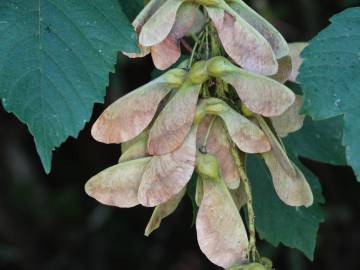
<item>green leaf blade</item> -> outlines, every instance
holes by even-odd
[[[132,1],[126,0],[118,0],[122,7],[125,14],[126,14],[130,21],[133,21],[140,12],[144,7],[144,0],[130,0]]]
[[[253,155],[248,157],[247,166],[247,170],[252,186],[254,202],[255,220],[256,229],[262,239],[266,240],[275,246],[277,246],[281,243],[289,247],[297,249],[301,251],[311,260],[313,259],[319,225],[324,219],[322,210],[320,204],[324,202],[324,198],[321,194],[321,187],[317,180],[300,162],[296,162],[300,169],[302,170],[309,181],[314,194],[314,205],[309,208],[298,208],[285,205],[278,197],[273,186],[271,176],[263,160]]]
[[[358,141],[358,134],[360,134],[360,122],[358,116],[360,113],[360,94],[359,90],[360,86],[360,7],[348,9],[336,15],[331,18],[331,25],[321,32],[313,39],[308,47],[303,51],[302,55],[304,62],[300,70],[299,80],[305,95],[303,111],[314,119],[319,120],[326,119],[341,115],[344,115],[344,126],[343,143],[346,148],[346,153],[347,163],[352,166],[360,181],[360,159],[358,154],[360,150],[360,144]]]
[[[51,167],[51,152],[70,136],[76,137],[90,117],[94,102],[102,102],[108,80],[108,73],[113,70],[118,50],[136,51],[136,39],[132,27],[115,0],[74,1],[46,0],[40,1],[30,0],[7,0],[0,3],[0,84],[0,95],[4,109],[15,114],[22,122],[26,123],[35,140],[36,146],[46,171],[49,172]]]
[[[292,150],[295,153],[299,156],[320,162],[343,166],[347,165],[345,153],[345,148],[342,144],[344,121],[342,116],[319,121],[314,121],[307,117],[304,122],[303,128],[294,133],[288,135],[284,140],[284,141]]]

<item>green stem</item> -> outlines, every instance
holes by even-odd
[[[216,118],[216,116],[213,116],[210,123],[209,127],[207,131],[207,133],[204,139],[203,145],[206,146],[208,141],[209,136],[212,128],[215,122]]]
[[[258,254],[256,246],[256,240],[255,219],[255,215],[253,205],[253,199],[250,181],[247,175],[244,162],[241,159],[239,151],[234,143],[230,139],[231,145],[231,152],[237,168],[241,179],[243,183],[245,192],[247,196],[247,211],[248,219],[249,241],[249,249],[248,247],[249,258],[255,263],[257,255]]]
[[[200,151],[203,153],[207,153],[207,145],[208,141],[211,131],[216,119],[216,116],[212,116],[211,122],[210,123],[205,137],[202,145]]]
[[[216,31],[214,26],[213,23],[210,23],[210,27],[211,43],[211,51],[212,57],[218,56],[222,55],[220,42],[217,35],[217,31]]]
[[[196,42],[194,46],[191,54],[189,63],[188,65],[188,69],[190,69],[193,63],[194,58],[195,54],[196,51],[198,46],[199,46],[199,40],[197,41]]]
[[[234,160],[239,173],[241,179],[243,183],[245,192],[247,196],[247,208],[248,222],[249,240],[248,255],[251,261],[256,261],[258,254],[256,246],[255,216],[253,205],[253,199],[251,187],[248,177],[246,172],[245,165],[241,158],[241,154],[237,147],[231,139],[227,133],[228,140],[231,144],[231,153]],[[209,25],[210,38],[211,46],[211,57],[219,56],[223,55],[221,44],[217,35],[217,31],[211,22]],[[226,99],[226,94],[228,85],[221,80],[217,78],[216,81],[216,93],[221,99]],[[229,6],[224,2],[227,7]]]
[[[210,23],[211,46],[211,56],[213,57],[220,56],[224,53],[222,53],[221,44],[217,35],[217,32],[213,24],[214,23]],[[219,97],[224,98],[226,97],[227,86],[222,79],[218,78],[216,78],[216,84],[217,86],[216,93]]]
[[[197,38],[192,51],[189,62],[188,67],[188,69],[190,69],[194,61],[195,54],[198,50],[199,45],[201,49],[203,41],[203,39],[205,32],[206,31],[202,31]]]
[[[206,59],[208,60],[210,58],[209,43],[209,24],[207,24],[205,30],[206,28]]]

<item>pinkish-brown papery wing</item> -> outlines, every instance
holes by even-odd
[[[227,268],[233,265],[245,263],[247,259],[248,239],[245,227],[238,210],[233,200],[222,179],[203,179],[203,196],[197,216],[196,223],[197,237],[200,248],[211,262],[223,268]]]
[[[138,197],[140,203],[145,206],[149,207],[153,207],[165,202],[181,191],[189,181],[194,171],[196,151],[196,138],[197,126],[193,126],[190,132],[181,147],[173,152],[159,156],[154,156],[144,172],[139,190]]]
[[[164,41],[151,47],[151,51],[152,57],[154,64],[157,69],[164,70],[168,68],[175,63],[179,58],[181,56],[180,39],[184,37],[191,28],[195,21],[198,9],[198,5],[191,3],[184,3],[180,8],[177,15],[175,23],[168,36]]]
[[[313,203],[313,195],[310,187],[306,179],[301,171],[293,164],[297,175],[290,176],[283,168],[277,160],[275,156],[271,150],[270,152],[263,154],[266,163],[271,173],[275,190],[281,200],[288,205],[296,207],[304,206],[309,208]]]
[[[151,47],[151,54],[153,62],[156,68],[160,70],[165,70],[175,63],[177,62],[181,55],[181,51],[179,41],[175,40],[170,36],[165,39],[165,40],[158,44]]]
[[[142,10],[137,16],[132,23],[133,26],[137,32],[139,32],[143,26],[151,17],[160,7],[166,0],[152,0],[147,4],[146,4],[144,8]]]
[[[190,2],[188,3],[184,3],[180,8],[178,11],[176,20],[174,25],[172,29],[171,28],[170,36],[171,36],[176,40],[178,40],[184,37],[189,31],[192,27],[196,20],[199,6],[196,4]]]
[[[270,45],[255,29],[239,16],[235,18],[220,8],[212,7],[206,7],[207,11],[217,30],[220,39],[227,54],[239,65],[245,69],[253,72],[265,75],[272,75],[276,73],[278,69],[278,65],[272,49]]]
[[[166,95],[170,92],[174,85],[170,83],[170,80],[177,79],[181,81],[180,77],[185,75],[183,70],[178,69],[167,72],[162,76],[137,89],[122,97],[109,106],[100,116],[94,124],[91,131],[94,139],[104,143],[119,143],[130,140],[140,134],[151,122],[157,110],[159,104]],[[180,76],[179,78],[175,78],[170,74],[176,74]]]
[[[183,188],[179,193],[175,195],[170,199],[162,204],[161,204],[155,208],[145,230],[145,236],[149,236],[152,232],[159,228],[162,221],[165,218],[172,214],[177,208],[182,199],[186,193],[186,188]]]
[[[138,197],[138,191],[142,176],[151,158],[143,158],[120,163],[114,166],[108,168],[93,177],[86,183],[85,188],[86,193],[103,204],[125,208],[133,207],[139,204]]]
[[[143,26],[140,33],[139,40],[140,45],[147,47],[155,45],[163,41],[169,34],[174,24],[176,19],[176,15],[180,7],[186,0],[168,0],[163,3],[160,7]]]
[[[122,154],[118,162],[122,162],[136,159],[147,156],[147,143],[149,131],[147,128],[145,131],[144,131],[139,135],[133,139],[127,142],[121,144],[121,148]]]
[[[257,121],[261,128],[264,132],[266,135],[271,145],[271,151],[275,158],[287,175],[294,177],[296,177],[297,173],[292,161],[289,158],[283,145],[270,127],[267,121],[263,118],[259,116],[256,116]]]
[[[244,186],[244,184],[241,184],[238,188],[234,190],[230,190],[231,195],[239,211],[241,210],[241,208],[247,204],[249,199],[248,200],[248,196],[246,193]]]
[[[132,24],[134,28],[137,33],[140,33],[142,27],[145,23],[156,11],[166,0],[151,0],[143,9],[138,15],[132,23]],[[145,56],[149,54],[150,53],[150,49],[149,47],[141,46],[140,44],[138,45],[140,52],[138,53],[131,53],[123,52],[123,54],[131,58],[140,58]]]
[[[278,71],[275,75],[271,76],[271,78],[281,83],[285,83],[289,78],[291,74],[292,70],[292,60],[290,56],[286,56],[278,60],[278,62],[279,66]]]
[[[297,82],[297,79],[296,81],[299,71],[300,67],[303,61],[300,56],[300,55],[304,48],[308,46],[308,43],[300,42],[296,43],[290,43],[289,46],[290,50],[290,54],[292,61],[293,65],[291,74],[289,78],[289,80],[293,82]]]
[[[291,90],[284,85],[272,79],[243,70],[234,66],[232,71],[223,72],[222,79],[233,86],[241,100],[247,107],[250,111],[267,117],[278,116],[285,112],[295,101],[295,95]]]
[[[211,128],[206,147],[208,152],[216,156],[220,163],[222,174],[225,182],[227,186],[231,189],[235,189],[239,186],[240,182],[240,177],[233,158],[231,152],[231,146],[226,135],[226,131],[220,118],[216,118]],[[200,125],[197,136],[197,147],[200,148],[203,144],[211,122],[215,116],[206,116]]]
[[[253,123],[249,120],[231,108],[229,106],[228,109],[221,113],[219,115],[224,121],[230,136],[233,141],[237,146],[240,150],[246,153],[261,153],[269,151],[272,148],[264,132]]]
[[[279,136],[281,137],[285,137],[290,133],[296,132],[298,130],[302,128],[304,122],[305,116],[306,115],[300,114],[300,110],[302,106],[303,100],[301,96],[296,96],[296,100],[295,102],[286,112],[279,116],[271,118],[272,123],[274,128]]]
[[[251,8],[245,3],[241,0],[232,0],[229,4],[230,7],[245,20],[251,25],[268,41],[272,48],[274,52],[277,59],[283,58],[289,54],[289,49],[288,45],[286,41],[279,31],[270,23]]]
[[[207,18],[202,11],[198,8],[196,13],[196,17],[194,22],[191,28],[187,34],[189,36],[198,34],[203,28],[205,25],[207,21]]]
[[[185,83],[178,91],[161,112],[155,121],[150,131],[148,146],[148,150],[151,155],[160,155],[172,152],[182,145],[191,128],[195,115],[199,92],[201,89],[201,84],[189,84]]]

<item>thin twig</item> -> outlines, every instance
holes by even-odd
[[[248,219],[249,241],[249,247],[248,252],[250,257],[252,261],[256,261],[256,257],[258,253],[257,251],[256,244],[255,218],[255,215],[253,207],[253,198],[252,194],[251,185],[246,172],[244,162],[241,160],[239,151],[234,143],[230,139],[231,145],[231,151],[237,168],[239,172],[240,177],[243,183],[245,192],[247,196],[247,209]]]

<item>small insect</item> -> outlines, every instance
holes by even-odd
[[[44,28],[46,32],[51,33],[53,30],[53,28],[51,24],[45,24],[45,28]]]
[[[51,31],[51,26],[49,25],[47,25],[45,29],[46,31],[50,33],[52,30]]]

